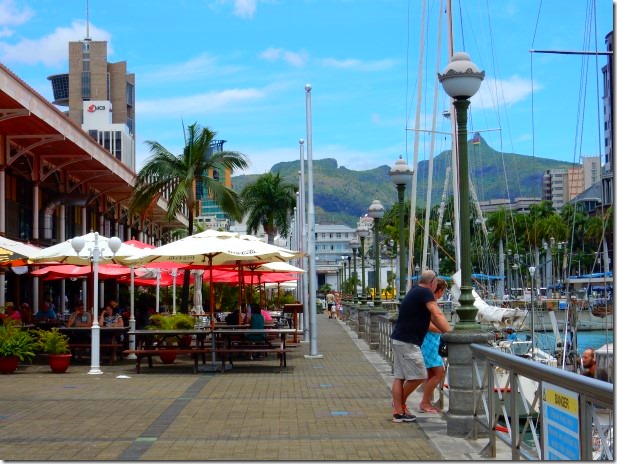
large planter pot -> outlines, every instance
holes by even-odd
[[[70,364],[70,360],[72,356],[71,354],[59,354],[53,355],[49,354],[48,357],[48,362],[51,369],[54,373],[64,373],[68,368]]]
[[[17,369],[19,362],[19,357],[15,356],[8,356],[4,357],[0,357],[0,373],[5,374],[9,374],[13,373]]]
[[[191,347],[192,341],[192,336],[190,335],[186,335],[181,337],[180,337],[178,341],[178,348],[186,349]]]
[[[161,350],[161,352],[159,356],[163,364],[173,364],[176,358],[176,353],[174,352],[165,352],[165,350]]]

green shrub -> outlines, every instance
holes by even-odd
[[[42,330],[37,330],[37,349],[47,354],[65,354],[70,353],[69,340],[68,336],[61,333],[57,328],[48,331]]]
[[[0,326],[0,357],[17,356],[22,361],[31,361],[35,357],[36,341],[30,332],[12,324],[7,324]]]

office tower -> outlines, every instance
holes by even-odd
[[[78,124],[111,153],[115,157],[135,171],[135,75],[127,72],[126,61],[111,63],[107,62],[107,41],[95,41],[87,38],[82,41],[69,42],[69,73],[48,76],[51,81],[55,105],[69,107],[65,114]]]

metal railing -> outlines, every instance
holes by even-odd
[[[379,337],[379,346],[378,350],[382,357],[387,361],[393,365],[393,357],[390,337],[393,329],[393,325],[388,316],[389,315],[381,315],[378,317]]]
[[[495,457],[497,438],[511,447],[512,459],[552,459],[551,449],[544,449],[546,445],[562,447],[564,453],[571,452],[575,459],[590,460],[595,459],[614,460],[613,435],[614,413],[613,384],[589,378],[499,351],[490,347],[472,344],[473,370],[474,425],[489,432],[489,442],[485,450],[487,456]],[[550,423],[555,422],[553,405],[542,396],[550,387],[563,392],[564,401],[579,397],[576,406],[570,405],[572,411],[579,414],[572,421],[576,438],[570,433],[561,431],[559,425],[550,429]],[[569,416],[563,413],[559,418],[560,424],[568,422]],[[546,411],[550,411],[546,418],[543,417]]]

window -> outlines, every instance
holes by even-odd
[[[82,98],[86,100],[90,100],[91,96],[90,71],[83,71],[82,74]]]
[[[336,236],[336,238],[340,239],[341,237],[342,239],[342,233],[337,233]]]

